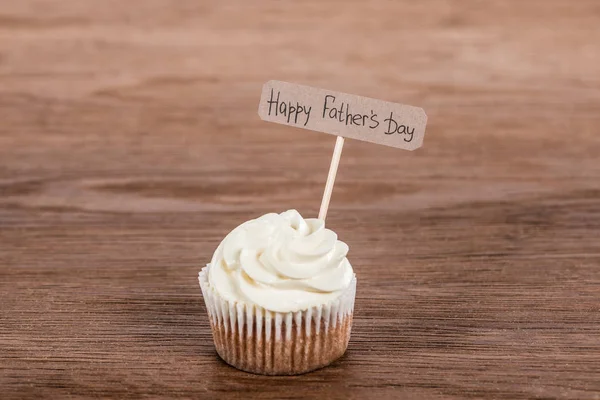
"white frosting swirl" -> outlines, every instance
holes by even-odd
[[[325,228],[324,221],[317,219],[305,219],[295,210],[290,210],[280,214],[271,213],[241,224],[226,236],[215,251],[209,269],[209,283],[221,296],[230,301],[240,301],[257,305],[274,312],[295,312],[334,300],[349,286],[354,275],[353,269],[346,257],[349,249],[345,243],[338,240],[334,232]]]

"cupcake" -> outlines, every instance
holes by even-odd
[[[199,274],[199,281],[210,321],[217,354],[227,363],[239,369],[253,373],[271,375],[291,375],[305,373],[328,365],[344,354],[350,337],[356,286],[356,278],[351,265],[346,257],[349,247],[338,239],[334,232],[325,228],[324,221],[317,219],[305,219],[294,209],[280,214],[271,213],[241,224],[226,236],[215,251],[211,261]]]

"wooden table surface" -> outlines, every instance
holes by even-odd
[[[311,1],[307,2],[22,0],[0,3],[0,398],[168,397],[223,398],[502,398],[600,399],[600,5],[597,0],[559,1]],[[256,116],[261,85],[269,79],[285,80],[424,107],[430,118],[423,149],[411,152],[347,140],[327,222],[348,245],[359,283],[353,333],[346,356],[326,369],[298,377],[263,377],[240,372],[224,364],[216,356],[196,275],[226,233],[240,223],[263,213],[297,208],[303,215],[316,217],[335,137],[263,122]]]

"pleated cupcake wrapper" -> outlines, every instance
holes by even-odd
[[[259,306],[229,301],[221,297],[208,282],[209,265],[199,273],[199,282],[211,323],[217,352],[228,363],[240,369],[256,373],[271,374],[295,374],[305,372],[327,365],[342,355],[346,348],[349,339],[356,289],[356,277],[353,278],[348,288],[335,300],[303,311],[283,313],[269,311]]]

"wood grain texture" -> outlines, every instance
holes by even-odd
[[[0,2],[0,385],[2,398],[174,397],[217,398],[553,398],[600,399],[600,5],[597,0],[559,1],[331,1],[281,2],[167,1],[20,0]],[[224,235],[239,223],[263,213],[296,208],[307,217],[317,213],[335,138],[330,136],[261,122],[255,111],[263,82],[278,79],[424,107],[430,120],[423,148],[413,153],[354,141],[346,143],[327,222],[350,247],[350,258],[359,279],[353,333],[346,356],[330,367],[303,376],[272,378],[238,372],[217,359],[196,275]]]

